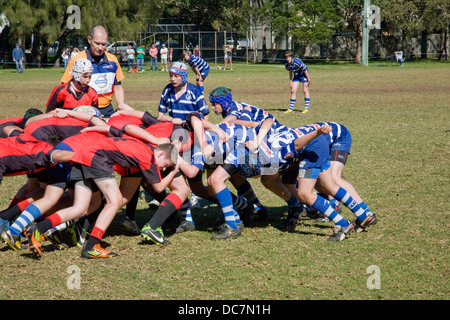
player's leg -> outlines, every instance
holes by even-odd
[[[161,202],[161,204],[153,216],[144,226],[141,231],[141,236],[145,239],[153,242],[157,244],[169,244],[169,241],[165,240],[163,232],[161,228],[165,221],[181,207],[184,201],[188,199],[190,189],[186,182],[185,177],[181,174],[177,174],[168,186],[171,191]],[[196,228],[191,228],[188,226],[183,226],[193,231]],[[183,227],[181,225],[176,229]],[[181,232],[179,230],[175,232]]]
[[[135,219],[135,215],[137,204],[139,199],[140,185],[142,180],[142,176],[140,172],[126,176],[122,176],[121,179],[119,188],[121,192],[122,196],[123,202],[122,206],[126,204],[125,215],[121,218],[120,224],[124,229],[133,234],[138,235],[140,234],[140,229],[136,223]]]
[[[217,198],[226,222],[219,231],[217,235],[212,237],[212,239],[225,239],[235,237],[240,235],[240,229],[237,224],[240,223],[240,218],[233,206],[232,196],[225,183],[237,169],[234,165],[228,164],[224,164],[217,167],[208,179],[208,185],[211,187]],[[238,220],[235,218],[238,217]]]
[[[307,82],[303,82],[302,80],[303,92],[304,94],[305,108],[302,113],[306,113],[309,112],[310,104],[310,100],[309,83]]]
[[[294,111],[295,106],[296,102],[297,92],[299,84],[300,83],[298,79],[293,79],[292,83],[290,87],[291,94],[290,95],[290,104],[289,109],[284,113],[290,113]]]

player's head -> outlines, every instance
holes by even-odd
[[[192,52],[188,50],[184,50],[183,53],[183,57],[187,60],[189,60],[191,55],[192,55]]]
[[[31,108],[27,110],[24,116],[24,118],[28,118],[38,115],[43,114],[43,112],[38,109],[34,108]]]
[[[188,70],[187,66],[183,63],[179,62],[176,62],[171,65],[169,69],[169,73],[171,77],[171,81],[174,86],[182,85],[186,83],[187,82],[188,74]],[[176,79],[179,75],[180,79]]]
[[[177,164],[178,156],[178,151],[174,144],[169,143],[165,143],[157,146],[154,153],[155,155],[155,163],[158,165],[159,169],[164,170],[167,168]]]
[[[290,63],[291,63],[294,57],[294,56],[293,52],[288,50],[288,51],[285,52],[285,54],[286,60]]]
[[[232,104],[232,97],[231,90],[225,87],[218,87],[213,90],[210,94],[209,99],[212,104],[213,111],[217,114],[221,114],[223,112],[228,110]]]
[[[73,68],[72,70],[73,80],[77,82],[83,87],[87,86],[87,85],[90,81],[93,70],[93,67],[91,62],[87,59],[81,58],[83,59],[78,59],[74,61]]]

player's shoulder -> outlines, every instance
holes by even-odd
[[[106,58],[110,61],[112,61],[118,63],[119,63],[116,55],[113,54],[109,52],[105,51]]]

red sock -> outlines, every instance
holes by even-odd
[[[104,231],[97,227],[94,227],[91,233],[90,232],[90,236],[97,238],[97,239],[101,240],[105,232],[106,231]]]
[[[28,199],[25,199],[25,200],[17,202],[17,205],[20,210],[23,211],[28,207],[28,205],[32,203],[32,201]]]

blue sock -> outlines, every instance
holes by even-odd
[[[339,188],[339,189],[335,196],[333,197],[335,198],[342,203],[347,207],[354,213],[358,220],[362,220],[366,219],[366,214],[365,212],[356,202],[345,189],[341,188]]]
[[[373,215],[367,205],[363,200],[360,204],[359,202],[359,206],[365,211],[366,216],[370,216]]]
[[[220,206],[224,215],[226,224],[232,228],[234,229],[238,229],[237,222],[236,224],[235,218],[235,214],[236,212],[233,207],[232,197],[230,191],[226,188],[216,194]]]
[[[317,195],[317,199],[316,200],[312,205],[313,208],[318,211],[322,213],[335,223],[337,225],[341,225],[339,226],[345,227],[349,225],[349,222],[345,219],[331,207],[329,202],[321,196]]]
[[[286,201],[289,207],[300,207],[301,205],[301,203],[297,200],[298,199],[294,196],[292,194],[290,199]]]
[[[180,207],[179,209],[181,214],[182,218],[191,224],[194,225],[193,219],[191,213],[190,207],[190,203],[189,199],[186,199]]]
[[[201,86],[199,87],[203,95],[204,93],[204,86]]]
[[[296,99],[290,99],[290,109],[293,110],[294,110],[295,102],[296,104]]]
[[[25,227],[32,223],[33,222],[41,216],[41,212],[40,211],[34,204],[30,204],[15,221],[11,227],[9,228],[10,232],[14,235],[20,235]]]
[[[305,108],[309,110],[310,102],[310,98],[305,98]]]

